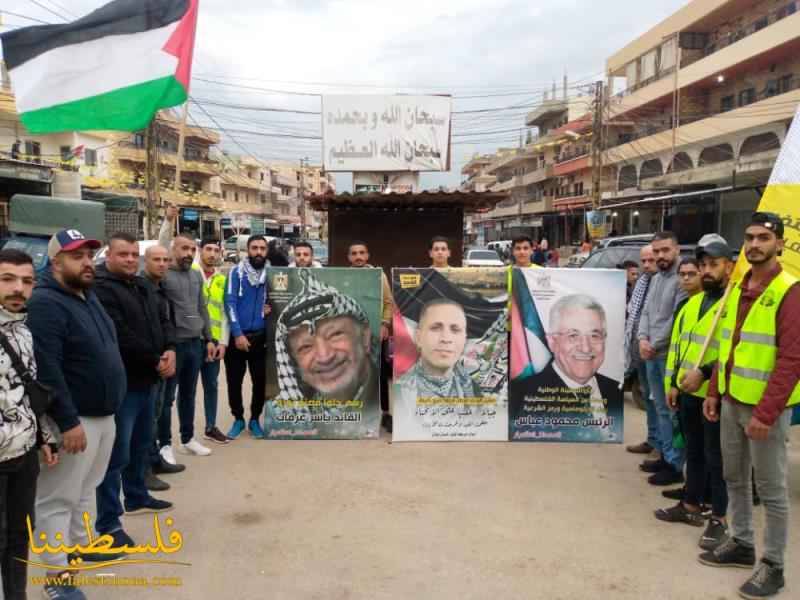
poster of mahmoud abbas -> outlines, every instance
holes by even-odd
[[[507,291],[508,270],[504,268],[396,269],[392,270],[395,307],[393,326],[394,352],[393,416],[393,441],[484,441],[508,440],[507,376],[508,372]]]
[[[584,442],[621,443],[623,438],[623,392],[620,386],[623,376],[623,345],[625,310],[625,272],[620,270],[588,269],[515,269],[512,275],[511,344],[509,398],[509,437],[512,441]]]
[[[272,310],[268,323],[268,349],[267,368],[267,402],[265,408],[265,438],[270,439],[349,439],[378,437],[380,414],[379,394],[380,332],[382,297],[381,271],[377,269],[325,268],[267,268],[267,279]]]

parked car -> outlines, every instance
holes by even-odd
[[[579,253],[572,254],[569,258],[566,266],[569,268],[576,268],[581,266],[586,260],[590,256],[590,252],[577,252]]]
[[[582,268],[620,268],[625,261],[632,261],[638,264],[641,247],[646,244],[638,245],[615,245],[609,246],[595,250],[580,266]],[[696,245],[680,245],[680,251],[681,257],[687,257],[694,256]]]
[[[641,234],[604,238],[598,241],[597,248],[598,249],[614,246],[643,246],[652,242],[654,235],[652,232],[647,234]]]
[[[139,271],[144,270],[144,255],[147,249],[158,244],[159,240],[139,240]],[[98,266],[105,263],[106,257],[108,250],[108,245],[104,245],[95,255],[94,261],[96,266]]]
[[[499,240],[487,243],[487,248],[490,250],[496,251],[500,258],[507,258],[511,255],[512,241],[510,240]]]
[[[462,263],[464,267],[484,267],[505,266],[505,264],[500,258],[496,251],[483,248],[479,249],[467,249]]]

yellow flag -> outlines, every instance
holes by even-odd
[[[800,278],[800,107],[799,107],[787,135],[775,164],[767,187],[758,206],[757,211],[778,213],[784,224],[784,234],[785,246],[780,262],[785,270],[796,277]],[[750,267],[742,250],[739,256],[732,278],[733,281],[740,281]]]

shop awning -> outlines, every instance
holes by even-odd
[[[646,197],[615,204],[603,205],[599,208],[604,209],[624,208],[630,206],[661,201],[674,200],[712,194],[733,191],[739,189],[750,189],[748,188],[735,188],[732,186],[726,186],[724,187],[680,193]]]

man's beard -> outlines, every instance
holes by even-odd
[[[776,256],[777,252],[770,252],[762,251],[758,250],[759,256],[755,258],[751,258],[750,253],[746,253],[746,258],[751,265],[758,265],[763,264],[770,261],[774,257]],[[756,252],[756,250],[752,250],[751,252]]]
[[[7,311],[11,312],[15,312],[10,309],[8,305],[11,302],[17,302],[21,303],[22,307],[20,312],[25,310],[26,299],[20,295],[11,295],[0,298],[0,306],[3,306]]]
[[[188,256],[177,260],[177,265],[181,271],[188,271],[192,268],[193,258],[190,256]]]
[[[94,269],[91,270],[92,275],[91,280],[87,281],[82,278],[83,274],[88,271],[85,270],[78,274],[70,274],[64,273],[63,278],[65,284],[70,288],[77,290],[86,290],[92,287],[94,280],[95,273]]]
[[[666,271],[670,269],[674,263],[674,259],[673,261],[668,261],[665,259],[661,259],[657,261],[657,267],[662,271]]]
[[[248,259],[251,266],[255,269],[260,270],[264,267],[266,262],[266,258],[262,256],[249,256]]]
[[[704,291],[712,293],[721,291],[725,286],[724,280],[717,280],[717,279],[702,277],[702,287]]]

